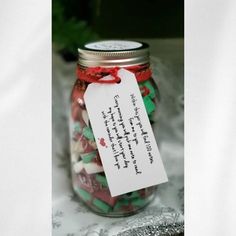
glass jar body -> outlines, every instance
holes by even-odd
[[[156,187],[151,187],[120,195],[116,197],[111,197],[105,174],[103,168],[89,119],[84,100],[84,94],[89,83],[88,83],[78,77],[71,92],[71,106],[70,125],[71,147],[71,161],[72,185],[75,192],[82,201],[88,207],[94,212],[100,215],[115,217],[119,217],[133,214],[143,208],[149,203],[151,202],[154,196]],[[152,78],[138,83],[143,99],[145,107],[151,123],[153,122],[155,116],[158,100],[158,90],[157,86]]]

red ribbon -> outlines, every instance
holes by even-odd
[[[104,68],[106,67],[91,67],[85,68],[85,69],[78,66],[76,72],[78,80],[79,79],[85,81],[89,83],[119,83],[120,79],[117,73],[120,68],[121,67]],[[148,65],[138,65],[136,66],[131,66],[124,69],[126,69],[134,73],[137,80],[137,82],[142,82],[147,80],[151,78],[152,73]],[[114,78],[111,80],[102,80],[103,77],[108,75],[110,75]]]

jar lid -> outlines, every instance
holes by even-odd
[[[89,67],[94,67],[98,66],[107,67],[121,66],[123,67],[144,64],[149,62],[149,45],[145,43],[141,42],[134,41],[116,40],[107,40],[103,41],[99,41],[93,42],[86,44],[81,48],[78,49],[79,55],[78,63],[82,66]]]

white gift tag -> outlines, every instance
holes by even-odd
[[[89,117],[96,141],[111,194],[113,197],[119,195],[129,192],[159,184],[168,181],[167,177],[153,132],[151,126],[136,79],[134,74],[124,69],[120,69],[117,74],[121,79],[120,83],[111,84],[93,83],[88,86],[84,96],[85,102]],[[103,78],[109,80],[113,79],[110,75]]]

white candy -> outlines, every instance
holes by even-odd
[[[83,163],[84,162],[80,161],[78,162],[73,165],[73,169],[75,173],[77,173],[81,172],[83,168],[84,168]]]
[[[88,163],[84,164],[86,163],[83,164],[84,168],[88,174],[90,174],[99,173],[104,171],[102,166],[95,164],[97,163],[90,162],[92,163]]]
[[[78,162],[79,158],[79,153],[75,152],[71,154],[71,159],[72,163],[74,163]]]
[[[72,147],[71,150],[72,148],[72,153],[80,153],[84,152],[84,147],[83,149],[82,143],[79,139],[78,141],[74,142],[76,141],[72,142]]]
[[[96,150],[97,148],[96,142],[94,141],[89,140],[88,142],[92,148]]]
[[[89,121],[88,114],[86,110],[83,110],[82,113],[82,117],[87,126],[89,126]]]

